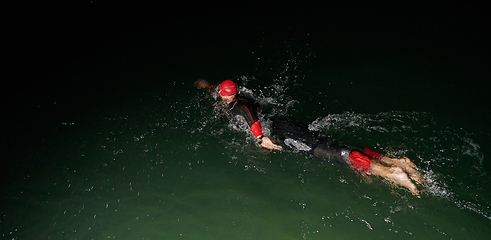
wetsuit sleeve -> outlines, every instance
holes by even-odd
[[[251,127],[250,125],[251,130],[256,138],[260,137],[261,135],[262,137],[262,128],[260,123],[258,119]]]
[[[243,116],[247,122],[252,132],[256,138],[262,136],[262,128],[256,112],[253,110],[242,104],[238,103],[237,105],[241,105],[236,108],[240,111],[237,113]]]

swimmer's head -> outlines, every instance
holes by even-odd
[[[236,83],[230,80],[224,80],[219,86],[219,92],[218,92],[221,97],[228,97],[237,94],[237,87]]]

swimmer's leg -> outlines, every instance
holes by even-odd
[[[419,196],[419,192],[415,185],[413,184],[407,175],[403,170],[402,168],[398,167],[386,167],[381,164],[376,162],[372,162],[371,165],[371,173],[374,175],[378,175],[386,179],[404,187],[410,190],[414,195]]]

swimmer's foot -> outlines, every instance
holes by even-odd
[[[421,186],[424,186],[424,184],[421,177],[419,176],[415,176],[411,175],[410,178],[417,184]]]
[[[398,160],[406,167],[404,168],[412,168],[416,170],[418,170],[417,166],[408,158],[405,157]]]
[[[401,158],[400,161],[400,167],[404,169],[408,174],[411,179],[416,183],[420,185],[423,185],[423,180],[422,182],[423,176],[422,178],[420,171],[419,173],[419,168],[411,161],[407,158]]]
[[[412,181],[419,185],[424,186],[423,179],[423,178],[420,173],[420,172],[417,171],[413,169],[412,171],[406,171],[411,179],[412,179]]]
[[[419,198],[420,198],[420,193],[416,186],[413,184],[408,185],[410,186],[406,186],[410,191],[411,193]]]

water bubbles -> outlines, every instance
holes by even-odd
[[[299,202],[298,205],[301,206],[302,209],[305,209],[307,205],[304,201],[303,199],[302,202]]]
[[[94,186],[89,187],[91,188],[86,188],[84,191],[87,193],[93,190],[94,188]]]
[[[369,230],[373,230],[372,226],[371,225],[368,221],[364,220],[365,219],[357,218],[361,221],[364,222]]]

